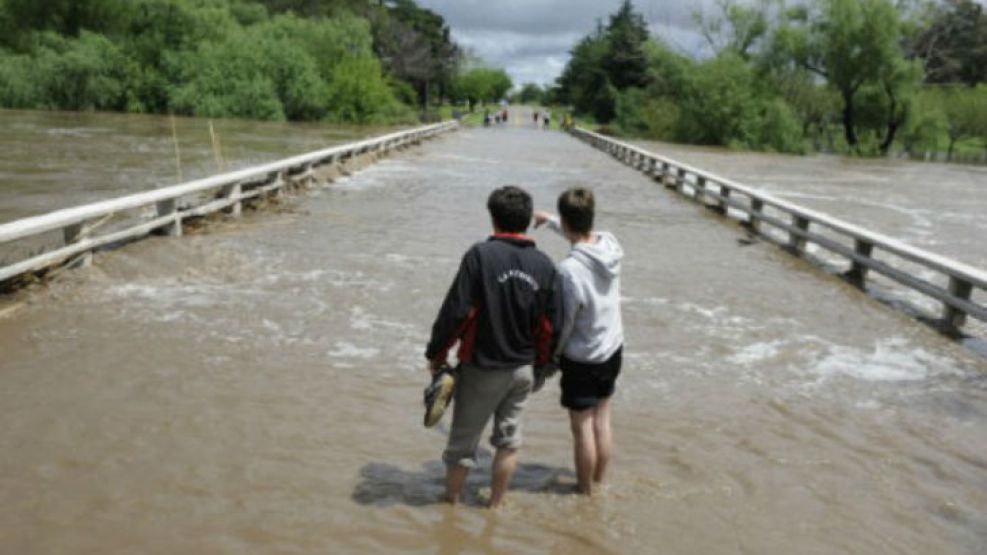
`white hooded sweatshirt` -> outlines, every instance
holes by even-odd
[[[623,345],[623,332],[620,305],[620,274],[623,251],[615,236],[608,231],[592,232],[592,243],[578,243],[572,247],[567,258],[558,264],[558,269],[563,305],[563,323],[559,345],[562,354],[568,359],[578,362],[597,364],[605,362]],[[557,218],[548,221],[549,227],[558,233],[562,233],[560,222]]]

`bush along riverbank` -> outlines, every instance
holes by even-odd
[[[542,93],[545,102],[573,107],[577,117],[589,118],[609,133],[667,141],[794,153],[821,151],[862,155],[909,156],[921,159],[975,159],[987,153],[987,33],[987,12],[973,0],[919,1],[906,5],[888,0],[822,0],[804,5],[786,5],[782,0],[720,1],[718,13],[695,16],[695,28],[707,43],[702,55],[687,55],[651,33],[644,17],[626,0],[616,12],[572,48],[572,56],[555,85]]]
[[[42,3],[31,0],[0,0],[0,107],[27,109],[91,110],[173,114],[194,116],[368,124],[407,123],[417,121],[421,108],[450,99],[461,70],[462,55],[442,17],[407,0],[385,3],[356,0],[58,0]]]

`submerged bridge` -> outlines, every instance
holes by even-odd
[[[461,552],[614,552],[791,553],[982,553],[986,548],[987,360],[950,337],[982,333],[985,272],[639,147],[580,129],[571,136],[524,127],[464,130],[449,122],[388,135],[219,176],[0,225],[5,258],[0,279],[15,285],[60,272],[47,286],[14,292],[0,319],[0,552]],[[554,384],[533,398],[511,507],[497,516],[435,504],[442,490],[441,434],[420,429],[421,354],[432,318],[466,247],[489,233],[484,203],[490,189],[508,183],[522,185],[547,209],[567,186],[588,185],[598,194],[598,225],[615,232],[625,246],[624,309],[628,352],[615,403],[616,462],[610,490],[594,501],[569,496],[569,436]],[[568,246],[550,233],[532,232],[541,247],[560,260]],[[489,478],[479,471],[470,495]]]

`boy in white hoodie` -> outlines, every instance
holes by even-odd
[[[586,188],[572,188],[561,194],[558,200],[559,218],[545,212],[535,212],[535,227],[545,224],[565,237],[573,245],[568,257],[557,265],[563,302],[563,322],[559,344],[562,389],[561,404],[568,409],[574,441],[574,456],[579,488],[582,493],[591,495],[594,484],[602,483],[611,455],[612,439],[610,423],[610,401],[621,366],[623,334],[620,306],[620,274],[623,251],[615,236],[609,232],[593,230],[595,203],[592,191]]]

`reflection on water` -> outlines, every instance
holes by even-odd
[[[462,131],[389,158],[335,185],[289,203],[289,211],[255,214],[179,240],[156,238],[97,256],[95,267],[68,275],[0,324],[0,552],[9,553],[653,553],[984,553],[987,549],[987,361],[765,243],[740,244],[741,232],[610,158],[566,136],[518,128]],[[489,190],[506,182],[528,187],[539,206],[551,207],[561,189],[590,184],[598,194],[598,224],[620,236],[627,256],[623,306],[627,337],[626,361],[614,402],[616,453],[610,485],[593,500],[571,494],[571,438],[554,381],[530,400],[520,469],[504,511],[479,510],[489,479],[484,468],[471,477],[468,505],[452,509],[441,504],[443,431],[421,428],[422,352],[435,311],[466,247],[489,233],[484,203]],[[558,260],[567,249],[557,236],[537,231],[538,243]]]

